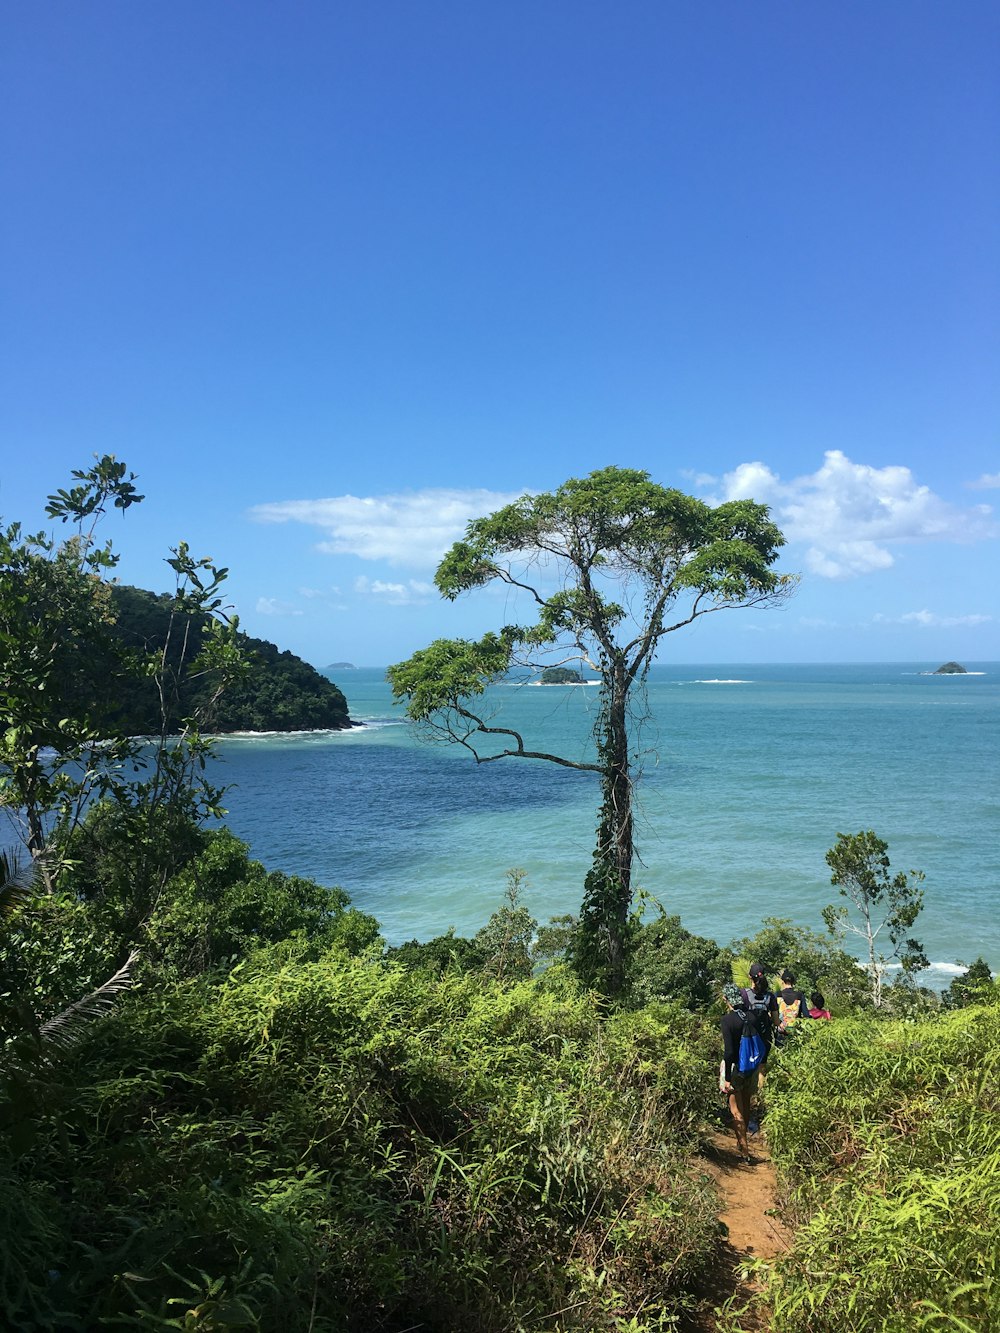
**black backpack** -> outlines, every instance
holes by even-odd
[[[755,1025],[756,1030],[766,1044],[770,1044],[773,1032],[773,1023],[770,1010],[774,997],[769,991],[759,998],[751,988],[742,988],[744,1006]]]
[[[751,1074],[759,1068],[767,1058],[768,1046],[760,1030],[756,1006],[752,1007],[738,1007],[735,1011],[742,1019],[743,1026],[739,1043],[736,1067],[741,1075]]]

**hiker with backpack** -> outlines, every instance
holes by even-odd
[[[755,1165],[749,1151],[748,1137],[752,1102],[760,1087],[771,1044],[773,996],[767,991],[763,968],[756,977],[752,968],[753,989],[743,988],[727,982],[722,989],[727,1011],[721,1022],[724,1052],[719,1071],[719,1090],[726,1099],[732,1117],[740,1160],[748,1165]]]
[[[795,976],[787,967],[779,974],[784,987],[777,992],[778,1022],[775,1037],[777,1045],[781,1046],[791,1036],[795,1024],[801,1019],[811,1017],[805,995],[802,991],[795,989]]]
[[[747,1005],[753,1015],[757,1028],[769,1054],[775,1038],[775,1033],[780,1017],[777,998],[769,989],[767,976],[762,965],[758,963],[752,963],[749,969],[751,988],[741,988]],[[761,1068],[759,1083],[761,1090],[765,1081],[767,1060],[766,1056]]]

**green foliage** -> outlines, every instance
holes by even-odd
[[[485,960],[483,952],[473,940],[456,935],[453,926],[446,933],[423,942],[414,939],[402,945],[388,948],[385,955],[388,960],[408,970],[422,971],[432,976],[440,976],[447,973],[479,972]]]
[[[578,934],[579,925],[576,917],[571,914],[563,914],[550,918],[547,923],[537,925],[533,947],[533,959],[536,967],[549,965],[567,960]]]
[[[64,1072],[79,1088],[56,1114],[41,1113],[31,1153],[0,1146],[0,1228],[10,1262],[0,1268],[0,1297],[11,1328],[246,1327],[264,1330],[400,1330],[411,1326],[488,1333],[547,1325],[569,1331],[665,1328],[684,1307],[715,1250],[715,1202],[686,1164],[711,1082],[710,1060],[696,1047],[692,1018],[676,1007],[622,1014],[602,1023],[593,997],[582,995],[563,969],[500,990],[481,978],[450,975],[441,980],[333,951],[311,962],[272,951],[255,954],[216,989],[200,981],[136,992]]]
[[[633,938],[628,969],[628,995],[631,1003],[641,1005],[653,1000],[674,1000],[692,1010],[707,1009],[718,995],[720,985],[731,977],[732,953],[713,941],[693,934],[682,927],[680,917],[661,913],[658,917],[639,926]]]
[[[543,669],[541,679],[541,684],[580,684],[583,680],[582,671],[578,668],[573,669],[563,666],[550,666]]]
[[[35,868],[21,860],[16,851],[0,852],[0,921],[13,915],[32,898]]]
[[[113,618],[107,585],[100,576],[118,562],[110,544],[95,545],[94,530],[109,501],[124,509],[140,500],[123,466],[108,455],[89,471],[72,474],[83,484],[49,498],[49,514],[76,524],[77,533],[59,543],[43,534],[25,535],[19,522],[0,529],[0,791],[0,802],[16,820],[23,820],[25,844],[50,882],[58,876],[59,864],[51,848],[51,834],[71,827],[94,792],[102,790],[129,753],[128,741],[116,736],[108,744],[108,686],[121,672],[110,627]]]
[[[438,978],[446,973],[477,974],[505,986],[526,979],[539,969],[565,957],[577,934],[577,922],[571,917],[555,918],[542,928],[522,901],[525,872],[513,867],[507,873],[508,881],[504,901],[473,939],[456,936],[453,927],[445,934],[422,943],[416,940],[385,951],[386,959],[411,970],[419,970]]]
[[[845,1020],[809,1025],[769,1078],[768,1139],[791,1193],[796,1230],[792,1251],[776,1261],[771,1282],[775,1333],[792,1333],[806,1326],[813,1333],[908,1333],[914,1329],[994,1328],[1000,1306],[1000,1103],[995,1072],[1000,1062],[1000,1008],[995,1003],[919,1021]]]
[[[364,952],[379,940],[377,921],[351,907],[343,889],[329,889],[303,878],[265,870],[261,864],[250,859],[246,845],[225,828],[209,835],[204,849],[175,876],[151,918],[148,935],[150,960],[166,967],[173,976],[192,977],[221,966],[232,967],[260,946],[296,937],[308,941],[313,954],[335,945],[353,954]]]
[[[994,980],[991,969],[982,957],[978,957],[972,965],[961,975],[953,979],[942,996],[942,1006],[946,1009],[963,1008],[973,1004],[986,1004],[1000,1002],[1000,987]]]
[[[379,940],[377,921],[352,907],[343,889],[322,887],[313,881],[268,870],[251,858],[246,845],[225,828],[210,832],[189,821],[165,826],[161,819],[154,827],[152,840],[163,852],[169,850],[169,873],[160,892],[138,896],[133,871],[145,853],[139,842],[146,824],[115,804],[95,807],[73,843],[74,865],[65,883],[94,931],[120,952],[131,940],[140,942],[145,963],[172,977],[194,977],[203,972],[236,964],[260,946],[295,937],[307,941],[315,953],[336,944],[353,954],[364,952]]]
[[[0,930],[0,1042],[11,1043],[24,1031],[36,1031],[42,1023],[97,986],[119,966],[123,958],[116,956],[116,941],[110,941],[87,905],[60,891],[37,897]]]
[[[865,947],[873,1002],[878,1008],[882,1003],[883,980],[888,958],[880,951],[879,936],[884,932],[891,945],[890,957],[898,958],[907,976],[929,966],[920,942],[907,934],[922,909],[924,892],[918,887],[925,877],[921,871],[899,872],[891,876],[887,843],[869,829],[854,835],[838,833],[836,845],[827,852],[826,859],[832,872],[831,883],[838,887],[857,915],[852,920],[849,907],[828,906],[822,914],[829,930],[836,939],[850,933],[860,936]]]
[[[502,984],[525,979],[531,976],[533,965],[533,943],[538,924],[521,901],[525,874],[523,870],[512,868],[507,873],[508,882],[504,902],[475,937],[474,944],[482,951],[483,960],[480,971]]]
[[[219,590],[227,571],[192,556],[182,541],[167,560],[177,582],[166,613],[167,631],[161,643],[130,651],[116,631],[112,588],[102,577],[118,563],[110,544],[96,545],[95,529],[110,503],[123,511],[141,500],[124,465],[107,455],[89,470],[72,474],[81,484],[49,496],[48,514],[76,526],[76,534],[59,544],[42,534],[24,537],[17,522],[0,533],[0,658],[5,663],[0,683],[0,801],[24,827],[24,841],[50,891],[68,866],[65,848],[88,806],[104,798],[145,810],[151,819],[166,809],[196,818],[217,811],[219,794],[203,780],[207,746],[199,734],[199,705],[182,717],[180,709],[186,687],[196,680],[211,704],[241,668],[235,625],[223,612]],[[144,687],[155,704],[153,724],[143,728],[159,737],[153,748],[140,745],[122,702]],[[195,650],[188,632],[192,617],[207,625]],[[178,732],[179,740],[167,743],[169,733]]]

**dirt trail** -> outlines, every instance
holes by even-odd
[[[766,1141],[761,1133],[751,1136],[750,1144],[755,1165],[747,1166],[739,1160],[733,1131],[713,1130],[707,1134],[703,1155],[704,1170],[715,1180],[722,1203],[720,1218],[728,1233],[721,1247],[722,1262],[719,1269],[717,1285],[707,1295],[710,1305],[720,1306],[734,1294],[741,1305],[756,1293],[756,1286],[740,1277],[740,1266],[748,1258],[771,1259],[789,1247],[791,1236],[775,1212],[777,1204],[777,1181]],[[769,1326],[765,1312],[759,1310],[753,1317],[743,1319],[742,1327],[766,1333]],[[706,1333],[716,1327],[710,1318],[702,1326]]]

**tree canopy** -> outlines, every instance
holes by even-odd
[[[880,936],[884,934],[891,946],[889,957],[897,958],[907,976],[930,966],[920,942],[908,934],[923,907],[922,872],[914,870],[892,874],[887,843],[872,830],[863,830],[853,835],[838,833],[836,845],[825,854],[831,873],[831,882],[852,907],[830,905],[823,910],[824,921],[833,937],[840,938],[849,933],[860,937],[865,949],[873,1003],[877,1008],[883,1003],[883,982],[889,959],[881,951]]]

